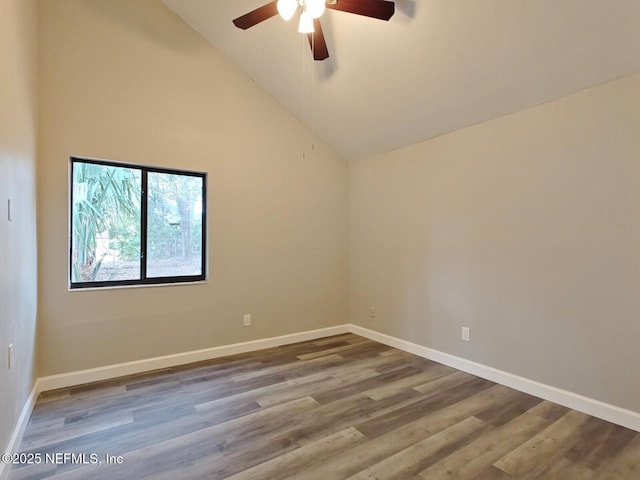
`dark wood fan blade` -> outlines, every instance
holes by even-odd
[[[388,21],[394,14],[395,10],[395,6],[394,2],[385,0],[338,0],[335,4],[326,3],[326,8],[336,10],[347,12]]]
[[[307,34],[310,46],[314,56],[314,60],[319,61],[324,60],[329,57],[329,53],[325,39],[322,29],[321,24],[319,19],[314,19],[314,28],[315,32]]]
[[[233,20],[233,22],[237,27],[245,30],[257,24],[274,16],[278,13],[277,8],[277,0],[275,0]]]

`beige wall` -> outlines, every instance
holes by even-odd
[[[432,348],[640,412],[640,384],[637,371],[640,358],[640,74],[595,87],[556,101],[350,165],[351,322]],[[461,342],[461,326],[471,327],[471,342]],[[377,317],[370,318],[369,307],[377,307]]]
[[[35,0],[0,0],[0,130],[0,452],[4,452],[17,419],[32,388],[35,376],[35,350],[37,295],[36,215],[35,172],[37,110],[36,68],[37,64],[36,47],[37,18]],[[10,371],[7,364],[7,347],[14,343],[14,365]],[[7,199],[12,201],[12,222],[7,221]]]
[[[311,151],[312,134],[157,0],[60,0],[41,2],[40,64],[41,68],[41,128],[39,164],[40,334],[41,374],[47,375],[314,329],[347,322],[348,309],[347,164],[318,140]],[[71,292],[67,291],[68,161],[70,154],[209,172],[209,283],[200,285]],[[242,314],[252,313],[254,326],[242,327]]]
[[[631,76],[537,107],[351,165],[347,208],[347,165],[156,0],[61,0],[41,2],[39,194],[40,340],[41,374],[46,375],[346,323],[349,292],[352,322],[478,362],[640,412],[640,388],[634,374],[640,337],[640,231],[633,221],[640,212],[640,76]],[[210,281],[203,285],[72,292],[67,291],[68,165],[69,154],[209,171]],[[471,343],[459,340],[462,325],[471,327]],[[241,327],[243,313],[253,314],[254,327]],[[33,99],[19,90],[30,106],[20,112],[33,112]],[[27,243],[20,257],[36,256]],[[350,256],[347,251],[347,216],[350,220]],[[14,63],[29,58],[28,53],[14,57]],[[372,305],[378,310],[375,319],[368,315]],[[34,309],[35,297],[23,303]]]

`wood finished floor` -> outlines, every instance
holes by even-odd
[[[21,452],[42,454],[42,464],[13,467],[9,480],[44,479],[77,480],[154,479],[312,480],[537,479],[640,479],[640,434],[491,382],[351,334],[347,334],[140,375],[45,393],[39,398],[22,441]],[[45,455],[59,453],[94,454],[103,462],[105,454],[122,456],[123,464],[84,465],[44,462]]]

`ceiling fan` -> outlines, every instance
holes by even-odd
[[[252,11],[233,20],[234,24],[239,28],[245,30],[278,14],[287,21],[300,9],[299,32],[307,34],[313,55],[316,61],[324,60],[329,57],[329,53],[320,22],[320,17],[327,8],[346,12],[387,21],[392,17],[395,11],[395,5],[393,1],[381,0],[274,0]]]

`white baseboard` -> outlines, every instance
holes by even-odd
[[[9,453],[19,453],[18,449],[32,412],[39,394],[39,383],[37,379],[24,405],[5,451],[0,452],[0,454]],[[0,480],[6,480],[8,477],[11,469],[11,465],[0,461]]]
[[[346,324],[331,327],[257,340],[210,348],[175,354],[106,366],[49,376],[39,378],[38,382],[40,391],[46,391],[99,381],[166,368],[243,353],[299,342],[307,341],[339,334],[348,333],[350,327]]]
[[[37,379],[19,417],[6,450],[0,453],[18,453],[21,440],[38,397],[41,392],[140,373],[243,353],[299,342],[307,341],[350,332],[349,326],[344,324],[337,326],[251,341],[152,358],[78,371],[43,377]],[[8,478],[11,466],[0,462],[0,480],[4,480]]]
[[[38,396],[40,392],[156,370],[242,353],[341,334],[350,332],[393,347],[449,366],[544,399],[640,432],[640,413],[625,409],[484,365],[352,324],[346,324],[321,329],[223,346],[164,356],[39,378],[35,383],[13,431],[6,453],[16,453]],[[0,480],[4,480],[8,477],[10,466],[0,463]]]
[[[622,426],[640,432],[640,413],[625,409],[568,391],[532,380],[504,371],[455,356],[355,325],[350,323],[349,331],[353,333],[393,347],[480,377],[584,413]]]

